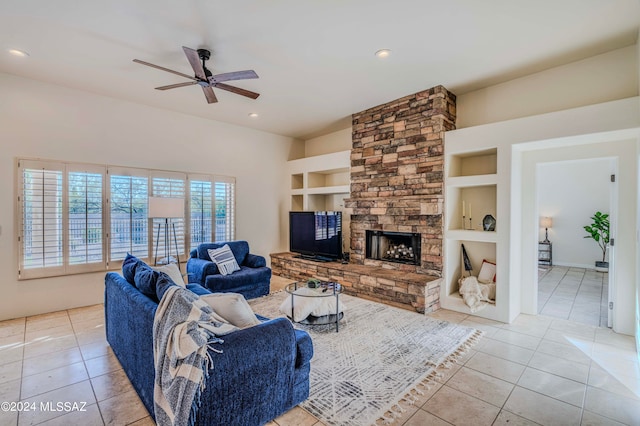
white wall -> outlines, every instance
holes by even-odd
[[[615,162],[611,159],[590,159],[582,160],[541,163],[537,166],[538,217],[550,216],[554,222],[549,230],[549,238],[553,245],[553,264],[558,265],[588,268],[593,268],[595,260],[602,260],[602,251],[592,238],[585,239],[586,232],[583,227],[591,224],[590,218],[597,210],[606,213],[610,212],[611,181],[609,176],[614,172]],[[538,239],[542,241],[545,237],[545,228],[540,228]]]
[[[562,66],[549,69],[523,77],[457,96],[457,129],[500,121],[605,102],[638,95],[639,80],[638,75],[638,49],[636,44]]]
[[[305,157],[309,157],[314,156],[331,153],[348,150],[352,149],[352,131],[351,126],[347,128],[310,139],[305,141]]]
[[[636,277],[636,347],[639,359],[640,361],[640,272]],[[639,93],[640,91],[640,30],[639,28],[636,46],[636,68],[638,79]],[[640,235],[636,242],[636,247],[637,253],[636,264],[640,265]],[[640,205],[637,206],[638,212],[638,216],[636,220],[637,225],[636,228],[640,230]],[[639,139],[637,149],[640,154],[640,141]],[[637,179],[640,183],[640,174]],[[638,161],[640,165],[640,157],[637,158]],[[640,196],[638,202],[640,204]],[[637,268],[640,270],[640,266]],[[638,102],[640,103],[640,98]]]
[[[43,279],[18,281],[14,207],[15,188],[14,163],[16,157],[26,157],[218,174],[236,177],[237,238],[249,240],[252,252],[266,256],[287,246],[281,226],[281,218],[289,208],[284,189],[287,180],[284,173],[286,161],[296,149],[296,142],[290,138],[144,106],[0,73],[0,130],[2,149],[0,161],[0,269],[5,271],[1,283],[0,320],[99,303],[103,301],[104,272]]]

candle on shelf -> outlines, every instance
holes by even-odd
[[[462,204],[462,216],[465,216],[465,202],[463,199]]]
[[[470,219],[472,217],[471,210],[471,203],[469,203],[469,215]]]

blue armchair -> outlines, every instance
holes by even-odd
[[[266,261],[264,257],[249,253],[249,245],[247,241],[230,241],[232,242],[204,243],[191,251],[187,264],[188,283],[197,283],[213,292],[228,292],[241,293],[247,300],[269,294],[270,289],[271,269],[266,266]],[[216,265],[209,256],[208,250],[219,248],[228,244],[241,270],[227,275],[221,275]]]

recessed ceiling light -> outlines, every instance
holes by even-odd
[[[251,118],[257,118],[259,115],[256,113],[250,113],[247,115]]]
[[[375,52],[375,56],[379,58],[385,58],[389,56],[391,52],[391,50],[389,49],[381,49]]]
[[[11,55],[21,57],[28,57],[29,55],[30,54],[26,52],[21,50],[15,49],[9,49],[8,51]]]

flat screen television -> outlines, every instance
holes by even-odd
[[[338,259],[342,257],[342,221],[341,212],[337,211],[292,211],[289,213],[290,235],[290,251],[299,254],[303,257],[319,260],[324,260],[328,261]]]

